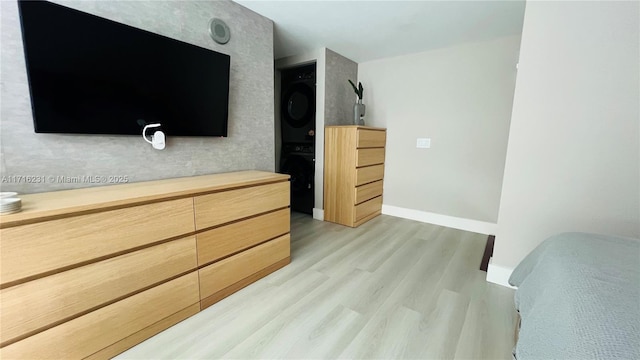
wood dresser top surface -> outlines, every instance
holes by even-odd
[[[22,211],[14,214],[0,215],[0,228],[5,228],[62,217],[149,203],[165,200],[189,197],[195,195],[260,184],[284,181],[289,180],[289,175],[260,171],[245,171],[215,174],[113,185],[31,194],[18,194],[22,201]]]
[[[326,128],[354,128],[366,130],[386,131],[386,128],[374,127],[367,126],[353,125],[334,125],[330,126],[326,126]]]

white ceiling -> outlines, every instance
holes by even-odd
[[[525,4],[524,0],[478,1],[361,1],[312,1],[234,0],[242,5],[274,21],[275,25],[274,40],[275,59],[297,55],[322,47],[327,47],[359,63],[371,60],[440,48],[462,43],[487,40],[521,33]]]

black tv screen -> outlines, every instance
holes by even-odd
[[[144,124],[161,123],[165,133],[170,136],[227,136],[230,56],[49,2],[39,1],[19,1],[24,46],[36,133],[67,133],[140,135]]]

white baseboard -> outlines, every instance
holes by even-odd
[[[324,221],[324,210],[322,209],[313,208],[313,218],[317,220]]]
[[[486,281],[507,287],[515,289],[516,287],[511,286],[508,282],[510,276],[514,269],[501,266],[490,263],[488,265]]]
[[[495,235],[497,230],[497,224],[475,220],[456,217],[434,213],[411,209],[382,204],[382,214],[438,225],[487,235]]]

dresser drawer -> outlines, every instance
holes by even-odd
[[[385,152],[385,148],[369,148],[367,149],[360,149],[356,150],[356,166],[359,167],[385,163],[384,162]]]
[[[209,230],[197,235],[198,266],[221,258],[260,243],[284,234],[288,233],[290,228],[290,210],[287,208],[281,210]]]
[[[198,276],[196,271],[117,302],[12,344],[0,349],[0,358],[45,359],[77,359],[89,356],[194,304],[198,303]]]
[[[202,300],[217,293],[232,285],[273,264],[290,256],[290,236],[288,234],[265,243],[210,265],[199,270],[200,282],[200,294]]]
[[[368,216],[378,212],[380,212],[382,204],[382,198],[383,197],[379,196],[355,206],[354,222],[357,222]]]
[[[1,344],[78,314],[172,277],[196,268],[196,250],[195,237],[192,236],[102,261],[0,290],[0,302],[2,309],[0,314]]]
[[[175,313],[121,340],[83,359],[86,360],[101,360],[110,359],[161,332],[196,314],[200,311],[200,303],[196,303],[186,308]]]
[[[355,188],[355,204],[359,204],[363,202],[378,196],[382,195],[383,191],[383,181],[377,181],[375,182],[359,186]]]
[[[356,169],[356,186],[357,186],[383,179],[384,171],[384,165],[372,165],[374,166],[369,166]]]
[[[196,229],[203,229],[273,210],[289,206],[289,193],[290,184],[288,181],[221,192],[206,195],[198,196],[194,198]]]
[[[378,147],[384,147],[386,139],[386,131],[367,130],[363,129],[357,129],[357,148]]]
[[[54,220],[33,224],[0,229],[0,248],[2,284],[40,275],[57,269],[64,268],[173,237],[183,235],[194,231],[192,198],[157,203]]]

